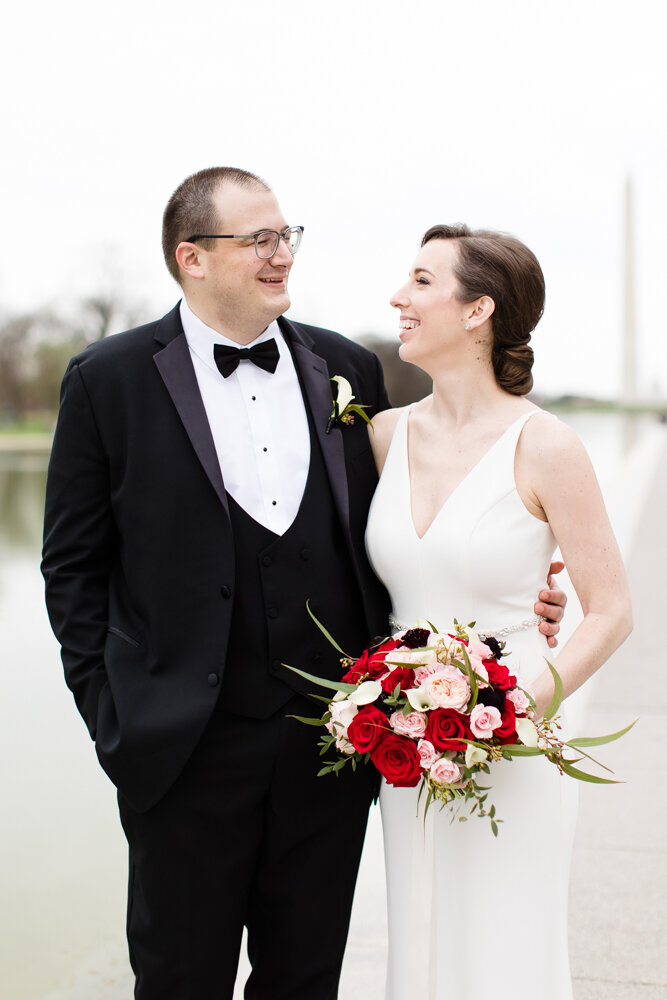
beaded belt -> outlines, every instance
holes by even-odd
[[[490,637],[501,638],[517,632],[526,631],[539,625],[541,622],[546,620],[544,616],[538,615],[534,615],[515,624],[498,628],[493,630],[477,631],[480,639],[483,640]],[[403,631],[410,627],[400,623],[393,615],[389,615],[389,623],[393,630],[398,631]]]

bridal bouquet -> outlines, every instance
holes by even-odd
[[[421,622],[364,651],[357,660],[343,654],[342,662],[345,672],[340,682],[327,681],[292,667],[288,668],[309,680],[337,691],[321,719],[297,718],[306,723],[323,726],[326,731],[320,742],[322,756],[333,754],[318,774],[338,773],[344,766],[372,762],[388,784],[400,787],[420,786],[419,798],[425,793],[425,813],[434,800],[449,807],[455,817],[464,803],[472,813],[489,818],[494,835],[498,835],[498,820],[494,806],[487,801],[489,787],[479,782],[495,760],[544,755],[561,772],[579,780],[607,784],[615,781],[588,773],[575,766],[585,757],[592,759],[585,749],[616,740],[632,727],[607,736],[563,740],[559,737],[560,725],[556,714],[562,698],[562,684],[556,669],[548,663],[556,684],[553,698],[541,721],[534,718],[534,700],[518,678],[503,662],[504,644],[491,637],[479,638],[472,623],[464,628],[455,619],[453,632],[441,633],[429,622]],[[327,638],[343,653],[321,623],[314,619]],[[579,757],[565,756],[573,748]]]

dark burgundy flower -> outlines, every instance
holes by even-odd
[[[495,689],[490,687],[480,687],[478,691],[477,703],[495,707],[502,714],[505,706],[506,698],[504,691]]]
[[[412,628],[407,630],[400,641],[401,645],[410,649],[420,648],[426,646],[430,635],[430,630],[422,628]]]
[[[495,637],[491,636],[483,639],[484,643],[490,650],[494,659],[497,660],[504,655],[499,642]]]

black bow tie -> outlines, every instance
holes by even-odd
[[[279,350],[276,342],[273,338],[249,348],[236,348],[218,344],[214,345],[214,360],[221,374],[226,378],[234,372],[241,360],[246,359],[268,372],[275,373],[279,358]]]

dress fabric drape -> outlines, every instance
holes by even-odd
[[[492,764],[489,797],[502,821],[497,839],[492,834],[489,821],[472,816],[466,822],[452,821],[450,811],[432,805],[424,821],[423,801],[417,806],[417,790],[382,786],[381,799],[386,860],[389,933],[387,1000],[418,996],[426,1000],[476,1000],[487,995],[499,1000],[569,1000],[572,996],[567,945],[567,891],[577,798],[575,783],[541,757]],[[532,410],[512,423],[451,494],[424,535],[419,539],[412,521],[408,459],[408,409],[400,416],[370,512],[365,544],[374,569],[390,593],[393,617],[405,627],[424,617],[442,631],[450,630],[455,616],[463,625],[474,621],[479,632],[489,634],[530,621],[537,594],[544,585],[556,542],[549,526],[528,513],[517,492],[514,477],[514,457],[520,433]],[[504,637],[511,654],[504,662],[528,683],[543,670],[551,651],[536,625],[524,626]]]

